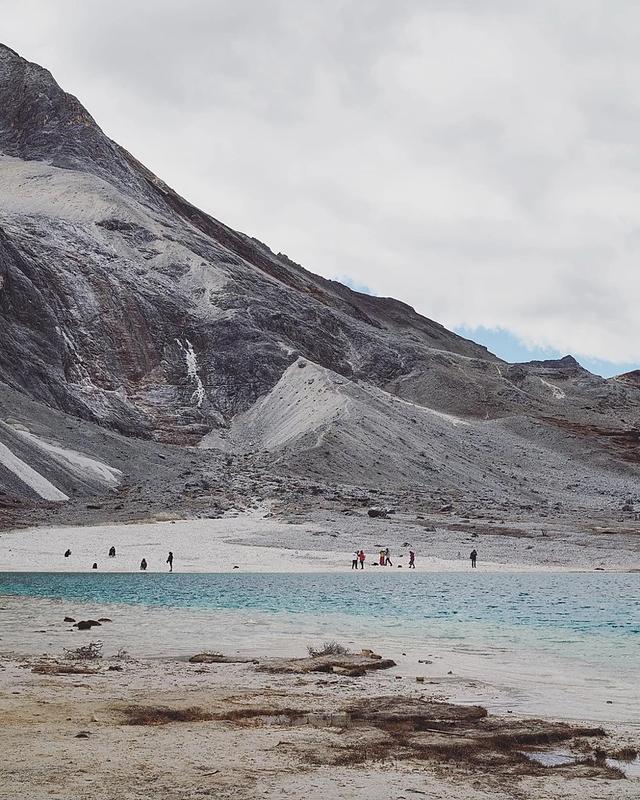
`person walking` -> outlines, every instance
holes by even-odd
[[[364,569],[364,564],[366,557],[366,555],[362,549],[361,549],[358,554],[359,563],[361,569]]]
[[[477,552],[474,547],[470,554],[471,565],[472,569],[477,567]]]
[[[169,564],[169,572],[173,572],[173,562],[174,558],[173,553],[172,551],[169,551],[167,559],[166,558],[166,563]]]
[[[390,551],[388,547],[387,547],[384,552],[385,557],[384,564],[386,566],[393,566],[393,565],[390,558]]]
[[[415,569],[415,552],[411,550],[409,552],[409,568],[411,568]]]
[[[140,570],[142,571],[146,571],[147,567],[147,562],[145,558],[143,558],[140,563]]]
[[[351,568],[353,569],[357,569],[358,567],[358,561],[359,555],[358,551],[355,551],[352,555],[352,561]]]

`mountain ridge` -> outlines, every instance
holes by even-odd
[[[121,435],[169,445],[210,447],[251,457],[251,431],[260,428],[255,455],[281,470],[361,485],[425,483],[440,488],[458,480],[477,495],[485,480],[497,494],[502,479],[507,493],[517,492],[525,473],[517,467],[518,453],[532,447],[542,464],[569,454],[579,465],[596,497],[598,480],[620,492],[630,478],[629,442],[606,432],[632,429],[640,418],[640,386],[632,377],[606,380],[588,372],[572,358],[511,364],[420,314],[402,301],[363,294],[313,273],[254,238],[234,230],[188,202],[108,137],[75,97],[62,91],[49,72],[0,45],[0,311],[4,346],[0,352],[0,383],[37,403]],[[318,424],[313,412],[318,386],[326,383],[333,397]],[[296,436],[282,439],[283,418],[302,402]],[[17,491],[16,473],[0,461],[0,484]],[[16,435],[0,427],[0,440],[16,460]],[[268,407],[277,430],[265,431],[257,409]],[[461,444],[460,427],[441,424],[444,418],[463,419],[469,444]],[[386,466],[367,451],[386,447],[395,453]],[[492,469],[491,458],[498,459],[500,476]],[[51,430],[42,433],[50,443],[57,434]],[[560,496],[549,482],[547,495]],[[484,451],[474,464],[474,448]],[[40,471],[49,469],[39,454]]]

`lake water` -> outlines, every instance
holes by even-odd
[[[56,599],[91,604],[120,604],[137,606],[216,611],[237,611],[318,619],[336,622],[336,627],[375,632],[379,635],[401,632],[412,640],[439,638],[511,650],[533,649],[589,661],[612,670],[633,670],[640,659],[640,574],[546,573],[521,574],[443,573],[392,575],[360,572],[341,574],[138,574],[0,573],[0,594]]]

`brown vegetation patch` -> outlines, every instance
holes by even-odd
[[[214,719],[213,715],[198,707],[179,709],[162,706],[128,706],[120,711],[125,716],[127,725],[144,726],[156,726],[168,724],[174,722],[185,722],[208,721]]]
[[[471,706],[459,705],[443,702],[391,696],[384,696],[370,699],[366,703],[355,702],[348,705],[345,710],[353,721],[385,729],[418,731],[447,729],[465,722],[473,722],[483,719],[488,715],[486,709],[478,705]]]
[[[586,438],[596,439],[606,447],[614,449],[619,457],[626,461],[633,463],[640,463],[640,430],[633,428],[628,429],[612,428],[596,425],[589,425],[569,420],[551,417],[542,417],[541,419],[557,427]]]
[[[601,776],[618,777],[606,764],[598,761],[588,739],[604,737],[606,732],[600,727],[582,727],[540,720],[517,721],[488,716],[486,709],[477,705],[466,706],[430,700],[384,696],[351,702],[338,711],[326,712],[287,708],[245,707],[216,714],[217,719],[263,725],[328,727],[339,728],[341,732],[340,741],[299,742],[300,756],[308,763],[348,766],[379,761],[427,761],[436,764],[455,763],[469,769],[480,768],[514,774],[542,774],[547,767],[527,758],[522,749],[548,746],[561,742],[569,742],[588,755],[565,768],[580,768]]]

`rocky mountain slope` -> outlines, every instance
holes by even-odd
[[[640,384],[633,374],[608,381],[590,374],[571,358],[511,365],[395,300],[364,295],[313,274],[255,239],[233,230],[187,203],[108,137],[75,98],[65,93],[47,71],[0,45],[0,412],[0,488],[8,498],[27,497],[56,502],[66,497],[104,493],[144,475],[144,460],[157,452],[182,464],[198,446],[198,463],[222,464],[225,453],[273,470],[331,483],[461,488],[478,496],[523,493],[557,499],[569,484],[583,486],[587,505],[634,493],[637,477]],[[68,436],[83,421],[86,445]],[[167,476],[160,468],[154,479],[160,486]]]

